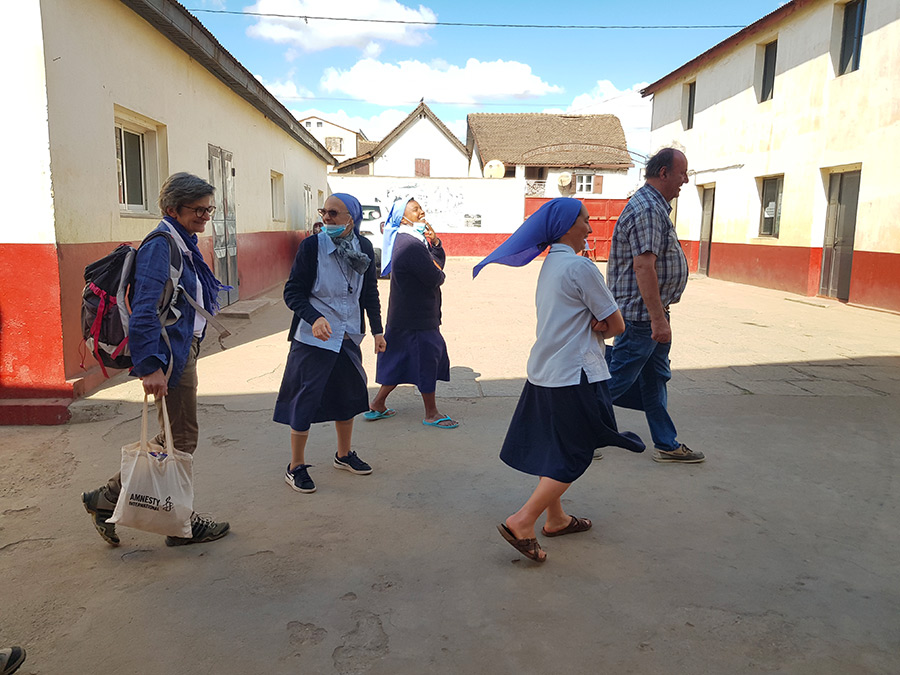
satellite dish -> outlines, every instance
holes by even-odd
[[[569,172],[562,172],[558,177],[558,185],[561,187],[566,187],[570,185],[572,181],[572,174]]]
[[[505,176],[506,169],[504,163],[498,160],[491,160],[484,166],[483,173],[484,178],[501,178]]]

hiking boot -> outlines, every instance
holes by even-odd
[[[178,546],[192,544],[209,542],[222,538],[228,533],[230,526],[228,522],[222,522],[218,523],[210,518],[202,517],[195,513],[191,515],[192,537],[187,538],[171,536],[166,536],[166,546]]]
[[[311,465],[304,464],[298,465],[293,471],[288,464],[285,474],[285,482],[290,485],[293,490],[303,493],[312,493],[316,491],[316,486],[314,482],[308,474],[308,469]]]
[[[26,654],[25,649],[17,646],[9,648],[0,649],[0,675],[10,675],[16,671],[22,664],[25,660]]]
[[[681,444],[678,449],[671,451],[656,450],[652,457],[653,460],[660,463],[702,463],[705,459],[704,453],[692,451],[686,444]]]
[[[354,451],[350,451],[346,457],[339,457],[335,454],[333,464],[335,468],[346,470],[358,475],[367,475],[372,473],[372,467],[360,459]]]
[[[106,522],[107,519],[111,518],[117,502],[109,498],[109,488],[105,485],[92,491],[82,493],[82,499],[85,509],[91,517],[94,527],[103,539],[112,546],[117,546],[121,543],[116,533],[115,524]]]

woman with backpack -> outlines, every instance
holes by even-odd
[[[372,474],[372,468],[351,449],[353,418],[368,409],[368,394],[360,347],[365,331],[364,310],[374,337],[376,354],[385,350],[372,244],[358,233],[363,211],[359,201],[349,194],[335,193],[327,199],[320,212],[323,224],[322,231],[302,240],[284,291],[285,302],[294,314],[288,337],[291,345],[274,413],[274,421],[290,426],[291,460],[285,471],[285,482],[298,492],[311,493],[317,489],[308,471],[305,454],[311,423],[334,421],[337,435],[337,451],[333,458],[333,467],[358,475]]]
[[[141,379],[145,393],[156,397],[161,431],[153,441],[165,446],[163,416],[159,400],[164,396],[171,423],[174,449],[193,454],[196,448],[199,434],[197,419],[197,358],[201,342],[206,332],[207,320],[183,295],[188,294],[211,315],[218,311],[218,292],[224,288],[207,265],[198,247],[198,235],[204,232],[215,210],[213,186],[197,176],[182,172],[171,175],[161,188],[158,203],[164,218],[138,249],[128,340],[132,363],[131,374]],[[120,542],[113,524],[105,521],[112,516],[122,487],[121,476],[117,473],[104,486],[82,494],[82,501],[101,537],[111,545],[118,546]],[[158,304],[169,279],[172,251],[170,241],[174,241],[182,258],[180,284],[185,290],[174,305],[181,317],[163,331],[158,314]],[[195,515],[191,517],[192,537],[167,537],[166,544],[172,546],[213,541],[226,535],[230,524]]]

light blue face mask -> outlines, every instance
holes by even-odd
[[[342,235],[346,228],[346,225],[324,225],[323,229],[328,236],[333,239],[339,238]]]
[[[413,223],[412,226],[419,234],[424,234],[424,233],[426,229],[426,224],[424,223]]]

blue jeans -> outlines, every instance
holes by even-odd
[[[612,347],[607,347],[606,358],[611,375],[608,385],[613,404],[620,407],[644,411],[654,445],[658,450],[675,451],[679,446],[676,428],[667,411],[667,382],[672,378],[669,359],[670,343],[659,343],[651,338],[650,321],[625,321],[626,332],[616,337]]]

